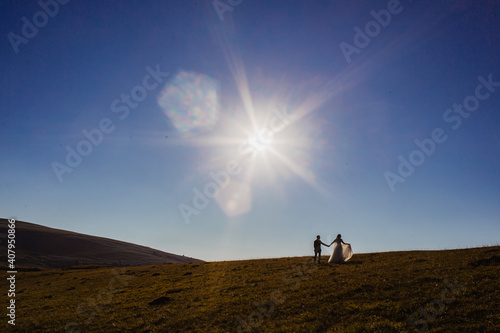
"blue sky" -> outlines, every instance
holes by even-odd
[[[322,1],[224,1],[189,1],[127,1],[119,4],[102,2],[41,0],[46,11],[35,1],[1,4],[0,151],[0,215],[53,227],[127,241],[206,260],[226,260],[309,255],[316,235],[329,242],[340,232],[355,252],[457,248],[498,244],[500,232],[500,72],[499,65],[500,9],[496,1],[374,1],[352,2]],[[211,174],[221,177],[217,186]]]

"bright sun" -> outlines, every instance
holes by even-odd
[[[272,135],[267,134],[263,131],[259,132],[255,132],[248,140],[248,143],[258,152],[263,152],[267,151],[270,147],[272,143],[273,139]]]

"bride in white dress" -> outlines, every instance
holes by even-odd
[[[331,255],[328,261],[328,263],[342,263],[347,261],[352,257],[353,253],[351,247],[349,243],[344,243],[342,239],[340,234],[338,234],[336,239],[330,244],[330,246],[334,243],[336,243],[334,247]]]

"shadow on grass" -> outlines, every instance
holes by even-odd
[[[493,256],[487,259],[482,259],[469,263],[469,265],[474,267],[483,266],[496,266],[500,264],[500,256],[494,255]]]
[[[363,261],[357,260],[352,260],[354,261],[349,261],[341,263],[335,263],[331,264],[327,262],[323,262],[323,261],[318,265],[319,264],[315,264],[316,266],[335,267],[345,266],[360,265],[364,262]]]

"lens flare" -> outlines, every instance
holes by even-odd
[[[164,88],[158,98],[158,103],[179,133],[184,136],[191,136],[206,133],[212,130],[216,124],[219,118],[218,97],[218,85],[217,81],[207,76],[193,72],[180,71]]]

